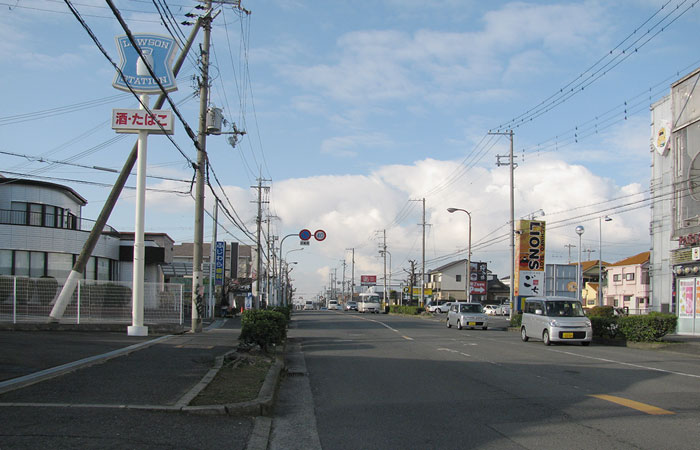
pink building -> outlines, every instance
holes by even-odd
[[[651,309],[649,271],[650,252],[644,252],[609,265],[606,267],[607,279],[607,287],[605,291],[605,305],[629,309],[629,314],[645,314]]]

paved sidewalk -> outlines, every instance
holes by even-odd
[[[240,319],[230,319],[217,323],[203,332],[157,337],[135,338],[112,332],[30,332],[0,331],[0,387],[0,414],[4,416],[3,448],[33,448],[50,446],[54,448],[145,448],[161,446],[175,448],[211,448],[225,443],[225,448],[245,448],[253,429],[253,417],[232,417],[220,414],[203,416],[173,412],[185,406],[187,399],[210,371],[217,358],[236,348],[240,331]],[[12,383],[20,378],[30,376],[38,372],[44,374],[21,385]],[[72,360],[74,365],[62,372],[52,373],[56,363],[68,366]],[[44,346],[50,347],[53,352],[33,351]],[[53,355],[49,365],[41,361],[48,355]]]

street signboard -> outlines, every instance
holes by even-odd
[[[143,109],[112,109],[112,128],[118,133],[137,133],[142,130],[146,130],[151,134],[166,134],[170,135],[174,134],[174,124],[172,111],[166,110],[151,110],[152,114]]]
[[[314,234],[315,239],[318,241],[322,241],[326,238],[326,234],[324,230],[317,230]]]
[[[215,286],[223,286],[224,277],[224,273],[225,267],[224,268],[225,257],[226,243],[222,241],[217,241],[215,249]]]
[[[161,93],[161,89],[140,60],[138,52],[132,45],[127,35],[115,36],[117,47],[120,57],[119,71],[115,74],[113,86],[117,89],[130,92],[129,87],[138,93],[150,94]],[[175,78],[172,71],[172,65],[175,54],[176,43],[171,37],[154,34],[133,34],[134,40],[152,69],[158,80],[167,93],[177,89]]]
[[[372,286],[376,285],[376,275],[361,275],[361,285],[364,286]]]
[[[307,229],[303,229],[299,232],[299,236],[302,241],[308,241],[311,237],[311,232]]]

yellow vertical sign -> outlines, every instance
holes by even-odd
[[[519,220],[516,224],[516,242],[514,292],[514,296],[527,296],[544,295],[545,281],[545,222],[532,220]]]

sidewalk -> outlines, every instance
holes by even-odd
[[[216,322],[202,332],[140,338],[128,337],[121,333],[93,331],[89,332],[28,332],[0,331],[0,376],[0,411],[12,409],[14,416],[7,425],[11,429],[22,430],[31,423],[42,424],[42,438],[32,432],[19,432],[11,437],[18,447],[25,448],[60,439],[85,441],[99,436],[100,443],[86,446],[94,448],[109,446],[103,440],[120,445],[151,420],[164,430],[178,427],[171,432],[150,436],[155,443],[177,447],[190,439],[189,423],[199,425],[190,431],[198,443],[195,447],[208,447],[204,442],[215,442],[223,436],[237,441],[230,448],[244,448],[254,433],[254,417],[229,417],[231,411],[219,405],[204,407],[187,407],[188,402],[216,375],[212,368],[218,359],[236,348],[240,331],[240,318]],[[60,361],[65,364],[49,366],[42,361],[50,354],[54,355],[51,361]],[[204,422],[193,417],[202,414],[216,414]],[[171,414],[177,411],[189,411],[199,414]],[[33,351],[47,346],[51,351]],[[124,423],[124,428],[115,429],[117,423]],[[15,372],[24,375],[12,377]]]

